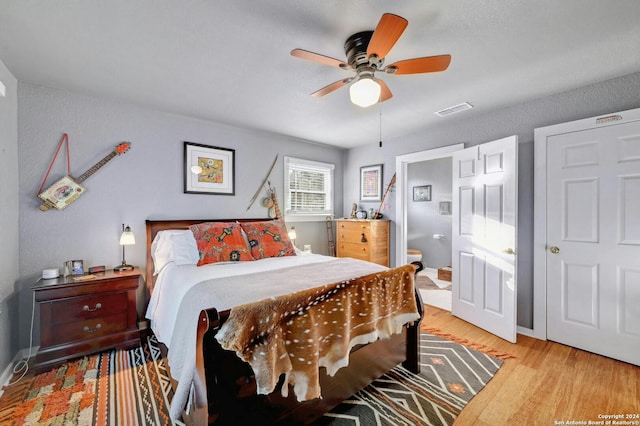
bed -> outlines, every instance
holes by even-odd
[[[388,268],[362,261],[302,253],[289,244],[281,220],[259,219],[202,220],[146,220],[147,258],[145,276],[149,299],[146,315],[168,361],[174,394],[170,414],[193,424],[309,424],[383,374],[401,363],[412,372],[419,372],[419,324],[422,318],[422,303],[412,281],[419,264]],[[231,249],[221,259],[218,250],[219,240],[232,240]],[[237,229],[241,231],[243,248],[232,246]],[[219,258],[210,263],[203,263],[204,254]],[[279,242],[275,247],[266,242],[267,237]],[[189,236],[195,239],[196,253],[191,242]]]

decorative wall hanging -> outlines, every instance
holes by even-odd
[[[431,192],[432,186],[430,185],[426,185],[422,186],[417,186],[413,187],[413,201],[431,201]]]
[[[384,205],[384,202],[387,196],[388,192],[392,190],[396,183],[396,175],[395,172],[385,191],[377,211],[373,214],[372,214],[370,218],[373,219],[382,219],[383,215],[382,216],[381,211]]]
[[[451,215],[451,202],[449,201],[441,201],[443,202],[439,202],[439,214],[442,215]]]
[[[251,199],[246,211],[250,209],[257,198],[262,191],[265,186],[269,183],[269,178],[277,162],[278,154],[276,154],[272,164],[267,173],[253,197]],[[273,202],[271,197],[263,199],[263,206],[269,208],[270,217],[272,212]]]
[[[45,202],[38,207],[42,211],[48,211],[51,207],[61,210],[68,206],[87,190],[82,184],[84,181],[117,155],[123,154],[130,149],[131,142],[123,142],[117,145],[113,151],[89,169],[78,178],[72,178],[70,172],[70,160],[68,134],[65,133],[60,142],[38,191],[38,197]],[[44,191],[43,189],[52,167],[63,144],[66,144],[67,168],[67,176],[64,176]]]
[[[184,193],[191,193],[223,195],[235,195],[235,149],[230,149],[205,145],[184,141]]]
[[[381,201],[382,197],[382,190],[383,168],[382,163],[377,165],[366,166],[360,168],[360,201]]]

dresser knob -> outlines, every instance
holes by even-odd
[[[361,242],[367,242],[367,240],[364,233],[360,234],[362,235]]]
[[[92,333],[98,331],[102,327],[100,323],[98,323],[94,329],[92,329],[88,326],[84,326],[83,329],[84,332]]]
[[[102,307],[101,303],[96,303],[95,307],[93,309],[86,305],[83,306],[83,310],[87,312],[92,312],[97,310],[101,308]]]

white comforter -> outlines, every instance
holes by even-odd
[[[147,310],[146,317],[151,320],[151,327],[159,340],[169,348],[168,359],[172,376],[179,382],[171,407],[171,415],[173,419],[179,418],[181,412],[193,390],[193,382],[195,371],[195,349],[198,317],[201,310],[214,307],[220,311],[236,306],[364,275],[386,269],[385,267],[367,262],[343,258],[339,259],[318,255],[302,255],[277,258],[269,258],[256,261],[225,264],[215,264],[199,267],[192,265],[169,265],[162,270],[158,277]],[[276,278],[269,280],[268,275],[260,276],[255,274],[306,264],[326,263],[323,273],[308,277],[300,281],[283,283],[282,274],[276,274]],[[189,297],[189,290],[203,281],[208,281],[207,285],[211,290],[203,294],[201,285],[197,287],[199,291]],[[241,275],[247,275],[248,279],[240,284],[236,278],[232,286],[225,285],[225,277],[237,277]]]
[[[146,318],[151,321],[151,326],[158,340],[170,348],[174,328],[176,323],[180,302],[188,291],[195,285],[205,280],[250,274],[307,264],[333,261],[337,258],[313,254],[301,254],[303,255],[264,259],[255,261],[231,263],[216,263],[198,267],[194,265],[176,265],[172,263],[163,268],[157,278],[146,312]],[[214,307],[220,311],[230,309],[234,306],[256,301],[278,295],[273,293],[274,289],[255,283],[248,283],[249,288],[231,288],[224,286],[224,282],[220,282],[219,291],[212,291],[209,308]],[[284,289],[284,293],[291,292]]]

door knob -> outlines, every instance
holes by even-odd
[[[502,251],[506,254],[514,254],[517,252],[512,248],[507,248]]]
[[[557,246],[554,246],[550,247],[550,252],[553,254],[557,254],[561,251],[560,250]]]

